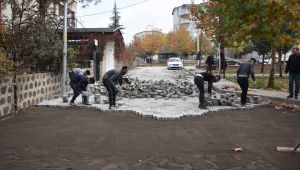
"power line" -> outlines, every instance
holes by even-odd
[[[77,18],[90,16],[99,15],[111,12],[114,10],[107,10],[109,11],[105,11],[97,13],[90,14],[79,16],[77,16]],[[134,6],[138,5],[142,3],[144,3],[150,0],[143,0],[145,1],[141,1],[130,5],[119,8],[116,9],[124,9]]]

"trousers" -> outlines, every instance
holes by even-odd
[[[241,97],[241,104],[245,105],[246,104],[247,96],[248,89],[249,85],[249,82],[248,77],[238,77],[238,81],[237,79],[239,85],[242,90]]]
[[[200,94],[199,92],[199,101],[200,105],[205,105],[204,100],[204,92],[205,94],[204,85],[204,78],[200,76],[195,76],[194,81],[199,90]]]
[[[111,106],[116,105],[116,99],[117,91],[115,85],[108,80],[107,79],[103,79],[103,83],[107,90],[109,99],[109,105]]]

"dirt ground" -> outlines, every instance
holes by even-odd
[[[185,119],[178,121],[159,121],[138,117],[129,113],[104,113],[91,109],[80,109],[72,108],[68,109],[52,108],[31,108],[10,119],[0,121],[0,169],[6,170],[31,169],[86,170],[112,170],[116,169],[125,170],[219,170],[223,169],[238,170],[250,169],[255,170],[271,169],[290,170],[300,170],[300,154],[292,153],[279,153],[275,151],[277,145],[286,146],[292,146],[300,136],[300,113],[291,112],[283,110],[276,110],[272,108],[261,108],[250,110],[221,112],[208,114],[201,117]],[[233,152],[228,149],[237,146],[245,148],[244,152]]]

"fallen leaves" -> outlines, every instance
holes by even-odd
[[[236,152],[241,152],[245,150],[241,147],[235,147],[229,150]]]
[[[296,112],[300,112],[300,106],[295,104],[280,103],[276,103],[272,105],[274,106],[274,108],[278,110],[287,109],[289,109]]]

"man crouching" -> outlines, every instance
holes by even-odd
[[[194,81],[197,86],[199,90],[199,108],[202,109],[206,109],[206,107],[204,99],[205,90],[204,89],[204,81],[207,81],[208,83],[208,93],[212,94],[211,93],[212,89],[212,84],[215,82],[217,82],[222,78],[218,75],[215,76],[209,73],[205,72],[202,73],[196,73],[194,77]]]

